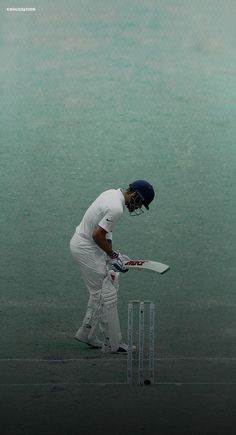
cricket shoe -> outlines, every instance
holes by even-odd
[[[124,355],[128,353],[128,345],[124,343],[121,343],[116,351],[112,351],[110,344],[104,343],[101,350],[102,353],[122,354],[124,354]],[[132,346],[132,351],[134,351],[136,350],[136,346]]]
[[[74,337],[75,339],[92,347],[97,348],[102,348],[103,344],[103,342],[96,337],[89,337],[89,335],[91,328],[90,326],[83,326],[79,328]]]

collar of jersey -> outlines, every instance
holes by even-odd
[[[120,191],[121,198],[122,202],[123,208],[125,207],[125,200],[123,192],[123,189],[119,188],[118,191]]]

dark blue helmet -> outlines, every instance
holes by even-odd
[[[129,187],[132,191],[137,192],[143,204],[148,211],[149,209],[149,205],[152,201],[154,199],[155,193],[152,185],[146,181],[144,180],[137,180],[130,184],[129,183]]]

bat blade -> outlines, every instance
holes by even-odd
[[[129,268],[132,268],[138,270],[150,270],[156,272],[160,274],[164,274],[166,272],[170,269],[170,266],[156,261],[146,260],[130,260],[126,262],[123,264]]]

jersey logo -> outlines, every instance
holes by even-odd
[[[106,221],[111,222],[113,221],[111,220],[107,218],[106,217]]]

